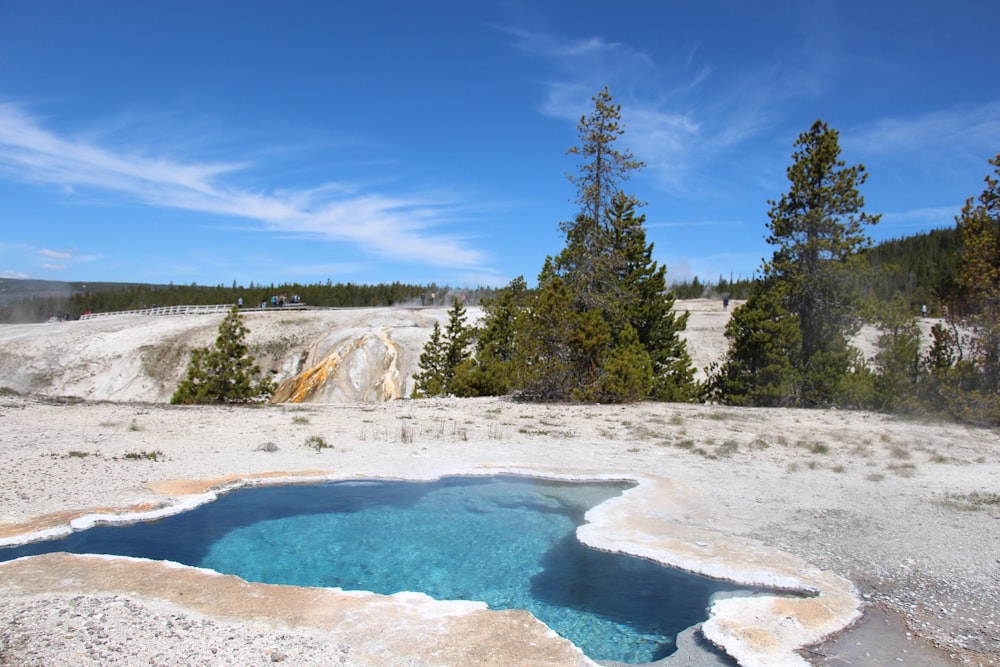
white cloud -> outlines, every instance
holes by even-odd
[[[38,251],[38,254],[49,259],[60,259],[64,260],[72,258],[72,253],[44,248]]]
[[[875,155],[906,155],[928,149],[938,149],[945,153],[951,154],[960,150],[984,161],[996,153],[1000,136],[1000,100],[976,106],[963,106],[928,112],[912,117],[898,117],[881,119],[869,125],[861,127],[842,137],[841,144],[846,148]]]
[[[960,213],[963,203],[952,206],[932,207],[915,209],[907,211],[883,213],[879,223],[879,227],[920,227],[935,228],[949,225],[954,223],[956,215]]]
[[[89,142],[63,137],[41,128],[37,121],[13,104],[0,104],[0,171],[8,177],[58,187],[68,194],[78,188],[91,188],[124,196],[145,204],[243,218],[262,224],[266,231],[313,235],[322,239],[352,243],[383,258],[460,268],[481,266],[486,258],[481,252],[469,247],[462,238],[432,231],[446,221],[455,203],[446,200],[370,193],[360,195],[342,184],[331,183],[313,189],[283,190],[270,193],[253,192],[227,184],[225,179],[252,165],[241,162],[188,162],[115,151]]]
[[[780,76],[782,62],[756,64],[739,71],[721,70],[704,58],[698,45],[680,46],[665,64],[657,62],[647,53],[601,37],[577,39],[513,29],[503,29],[514,38],[515,48],[548,62],[554,73],[545,81],[540,113],[575,124],[592,109],[591,98],[607,84],[616,102],[621,103],[626,132],[622,143],[648,165],[648,174],[659,188],[671,193],[698,198],[713,196],[720,188],[716,164],[720,158],[728,160],[734,149],[767,133],[776,126],[791,97],[814,94],[798,80],[809,80],[810,71],[797,73],[791,83],[787,72]]]
[[[31,277],[27,274],[21,272],[9,269],[0,270],[0,278],[15,279],[27,279]]]

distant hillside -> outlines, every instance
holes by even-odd
[[[960,234],[955,226],[902,238],[883,241],[865,253],[871,265],[877,272],[877,277],[871,287],[871,295],[881,300],[889,300],[900,296],[907,299],[914,309],[925,303],[936,312],[940,309],[940,305],[953,299],[956,292],[956,279],[962,246]]]
[[[956,228],[946,228],[881,242],[864,252],[876,274],[867,288],[867,296],[882,300],[891,300],[897,297],[905,298],[916,313],[924,303],[938,313],[941,303],[952,301],[955,294],[955,282],[961,250],[961,238]],[[752,284],[750,279],[739,277],[731,282],[720,276],[716,283],[703,282],[696,276],[690,280],[673,284],[670,288],[678,299],[705,298],[721,298],[727,294],[733,299],[746,299]]]
[[[369,307],[403,305],[450,305],[453,299],[463,297],[468,305],[474,305],[495,292],[492,288],[457,289],[444,286],[395,283],[368,285],[345,283],[300,284],[296,283],[218,286],[180,285],[157,285],[134,283],[89,283],[4,279],[0,286],[6,290],[0,304],[0,322],[20,323],[45,321],[51,318],[73,319],[86,312],[110,312],[142,309],[153,306],[231,304],[241,298],[246,305],[255,305],[281,295],[291,298],[297,295],[304,304],[320,307]]]
[[[64,298],[76,294],[123,289],[137,286],[139,283],[100,283],[72,282],[26,279],[0,278],[0,307],[12,301],[34,298]]]
[[[255,304],[274,295],[299,295],[302,301],[314,306],[333,307],[368,307],[406,304],[447,305],[461,293],[471,306],[492,295],[495,290],[481,287],[460,290],[434,284],[422,285],[399,283],[368,285],[349,283],[300,284],[294,283],[240,286],[159,285],[135,283],[89,282],[69,282],[0,278],[0,322],[41,322],[53,317],[75,317],[85,312],[103,312],[138,309],[153,305],[188,305],[234,303],[241,297],[246,304]],[[882,301],[902,296],[916,312],[925,303],[937,314],[942,304],[953,300],[961,243],[957,228],[945,228],[879,243],[865,253],[877,273],[867,294]],[[733,300],[746,298],[751,284],[748,278],[738,278],[730,282],[721,276],[716,283],[703,282],[696,277],[690,281],[672,284],[671,289],[678,299],[719,298],[726,294]]]

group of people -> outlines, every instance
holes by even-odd
[[[299,295],[293,295],[290,300],[284,293],[280,295],[272,295],[269,300],[265,299],[260,302],[259,307],[263,309],[270,307],[281,307],[290,304],[302,304],[301,299]],[[243,298],[239,297],[237,300],[237,307],[242,308],[244,304]]]

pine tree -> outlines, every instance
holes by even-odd
[[[694,379],[695,370],[680,333],[686,329],[689,313],[678,314],[673,311],[676,299],[666,286],[666,268],[652,259],[653,243],[647,243],[644,228],[645,216],[635,214],[635,200],[621,193],[612,204],[611,246],[613,254],[620,259],[616,267],[615,281],[620,285],[620,298],[611,305],[609,315],[615,337],[621,343],[622,334],[627,327],[632,328],[649,357],[652,365],[653,379],[650,389],[650,397],[664,401],[688,401],[694,399],[697,388]]]
[[[524,311],[517,320],[514,355],[512,365],[514,390],[523,398],[547,401],[568,399],[578,385],[579,369],[578,365],[579,355],[571,344],[579,327],[579,315],[573,306],[568,290],[560,277],[551,273],[551,263],[547,262],[542,272],[536,298],[530,308]]]
[[[672,311],[675,300],[666,287],[666,267],[660,266],[652,258],[653,244],[647,244],[644,230],[645,216],[636,214],[639,200],[623,191],[622,185],[633,174],[646,166],[627,149],[620,151],[613,145],[624,133],[620,105],[614,104],[607,87],[594,99],[594,110],[577,125],[581,144],[568,152],[585,158],[578,175],[568,177],[577,189],[576,202],[581,208],[573,223],[562,225],[567,244],[552,263],[551,270],[561,277],[577,312],[587,325],[580,333],[579,341],[593,342],[597,324],[591,319],[590,310],[598,313],[611,329],[612,348],[599,351],[602,363],[611,357],[610,349],[623,344],[622,337],[627,328],[632,328],[652,365],[654,377],[649,395],[662,400],[689,400],[695,396],[694,370],[680,334],[686,326],[687,314],[676,316]],[[593,393],[599,371],[594,365],[597,348],[592,345],[586,350],[577,349],[577,357],[583,367],[577,375],[581,382],[578,395]],[[605,393],[602,400],[611,400]]]
[[[528,291],[524,278],[519,276],[489,299],[482,303],[483,316],[481,324],[471,335],[475,340],[475,356],[457,367],[452,383],[455,396],[491,396],[508,394],[514,387],[513,362],[515,350],[516,327],[521,314],[525,310]]]
[[[414,388],[412,394],[413,398],[420,398],[441,395],[446,393],[445,359],[447,351],[447,342],[443,339],[440,324],[435,322],[429,340],[425,345],[419,358],[419,371],[414,374]]]
[[[761,282],[754,287],[745,304],[734,311],[726,326],[725,335],[729,342],[729,349],[721,365],[709,368],[708,398],[733,405],[752,406],[786,406],[798,404],[800,399],[800,374],[792,360],[801,357],[801,330],[797,317],[785,309],[769,282]]]
[[[816,352],[835,348],[860,325],[857,279],[861,266],[857,254],[870,244],[864,226],[876,224],[880,216],[871,216],[863,211],[864,200],[857,189],[868,179],[863,165],[849,167],[840,159],[839,134],[821,121],[816,121],[809,131],[799,136],[787,175],[792,187],[778,202],[770,201],[768,242],[778,247],[770,264],[765,265],[764,275],[779,280],[784,286],[785,307],[799,316],[803,334],[803,363],[807,365]]]
[[[874,380],[873,408],[896,412],[917,410],[920,385],[925,380],[921,363],[920,332],[916,319],[905,300],[901,297],[893,301],[881,303],[878,323],[880,331],[875,359],[877,374]]]
[[[770,201],[768,242],[777,247],[770,262],[764,264],[762,286],[735,312],[729,354],[720,369],[725,375],[713,380],[714,394],[721,400],[737,400],[810,406],[836,403],[860,357],[848,342],[861,323],[860,284],[865,273],[858,253],[869,244],[864,226],[877,223],[879,217],[863,212],[864,200],[857,189],[867,180],[864,165],[847,167],[841,158],[837,132],[818,120],[796,140],[792,164],[787,171],[791,189],[777,201]],[[767,330],[778,328],[783,337],[771,345],[759,339]],[[774,383],[773,387],[749,387],[746,383],[765,369],[772,369],[755,380]],[[773,358],[775,348],[793,354],[785,362]],[[787,321],[771,321],[776,317]]]
[[[233,403],[247,403],[265,400],[273,394],[276,386],[266,377],[258,379],[260,368],[256,365],[245,340],[249,330],[245,325],[238,309],[234,306],[220,324],[214,347],[197,348],[193,350],[186,377],[180,384],[171,398],[172,404]]]
[[[604,310],[620,295],[620,287],[613,279],[616,267],[623,260],[610,248],[615,200],[623,196],[621,187],[633,174],[646,166],[636,159],[629,149],[619,150],[614,144],[624,133],[621,117],[621,106],[613,103],[610,91],[606,88],[593,98],[594,110],[588,115],[582,116],[577,127],[581,145],[570,148],[566,153],[583,157],[578,174],[569,174],[568,178],[578,191],[575,201],[581,209],[573,222],[560,225],[566,237],[567,245],[556,259],[556,267],[581,311],[596,307]]]
[[[468,326],[466,319],[467,313],[464,303],[459,299],[454,299],[452,306],[448,311],[449,319],[445,335],[445,345],[443,358],[444,366],[444,384],[447,391],[452,394],[451,387],[457,368],[471,357],[471,347],[474,332],[472,328]]]
[[[590,390],[580,395],[574,396],[578,400],[585,400],[615,403],[640,401],[649,395],[653,381],[653,366],[648,353],[632,327],[626,324],[616,345],[607,350],[596,381]]]
[[[424,348],[419,360],[420,370],[414,376],[414,397],[425,397],[455,393],[455,376],[471,356],[470,346],[472,342],[474,330],[466,324],[466,310],[462,301],[456,298],[448,312],[449,321],[443,336],[439,323],[435,323],[430,338]]]
[[[976,200],[969,198],[956,221],[964,244],[960,262],[958,282],[965,291],[970,312],[966,322],[973,332],[970,358],[956,363],[956,378],[966,387],[962,419],[987,424],[1000,424],[1000,153],[989,161],[995,168],[995,177],[985,176],[986,187]]]

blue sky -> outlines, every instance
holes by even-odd
[[[1000,151],[1000,49],[995,45],[1000,3],[987,0],[702,2],[478,1],[261,2],[0,0],[0,277],[193,284],[432,281],[453,286],[502,285],[521,273],[532,283],[545,258],[563,247],[558,222],[575,216],[574,191],[566,177],[579,163],[565,151],[578,143],[576,124],[605,84],[623,109],[624,145],[649,166],[625,188],[644,202],[648,237],[673,280],[751,275],[772,249],[765,243],[768,200],[781,198],[795,138],[819,117],[840,132],[844,160],[867,165],[866,210],[884,217],[870,233],[879,240],[952,225],[964,199],[981,193],[990,157]]]

